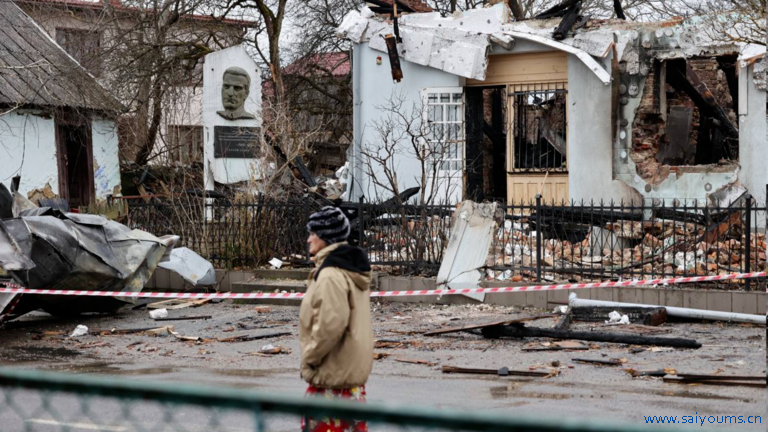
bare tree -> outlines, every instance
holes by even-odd
[[[440,128],[426,120],[424,104],[415,103],[410,106],[402,94],[393,94],[385,105],[377,107],[381,114],[380,118],[372,123],[373,134],[374,138],[362,145],[363,164],[366,175],[370,180],[369,191],[375,198],[381,200],[390,196],[397,197],[403,192],[399,187],[404,180],[413,180],[416,185],[420,187],[419,202],[427,204],[432,204],[445,199],[451,195],[458,186],[449,179],[441,176],[441,168],[450,151],[449,146],[457,143],[444,141]],[[400,160],[416,160],[419,171],[407,174],[413,178],[402,179],[403,172],[399,166]]]

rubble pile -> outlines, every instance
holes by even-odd
[[[442,260],[451,230],[451,217],[434,215],[425,217],[410,218],[404,223],[400,222],[401,216],[393,215],[389,218],[385,215],[365,230],[365,237],[368,245],[369,259],[372,263],[393,263],[416,260],[428,263],[439,264]],[[379,270],[384,270],[389,266],[377,266]]]
[[[607,274],[625,278],[637,278],[641,276],[706,275],[720,275],[744,271],[745,266],[747,239],[740,229],[740,219],[732,225],[726,225],[728,221],[711,229],[696,223],[665,220],[649,221],[615,221],[589,230],[583,240],[575,242],[542,236],[544,280],[571,279],[577,281],[598,278]],[[488,279],[519,281],[533,281],[536,277],[537,249],[537,232],[527,223],[507,220],[499,229],[487,263],[486,275]],[[753,233],[749,239],[750,251],[750,271],[762,271],[766,270],[766,236],[762,233]]]

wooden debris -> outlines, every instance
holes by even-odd
[[[689,384],[710,385],[733,386],[741,386],[762,388],[766,388],[766,381],[735,380],[719,379],[687,379],[681,376],[669,375],[665,375],[662,380],[667,383]]]
[[[422,335],[426,336],[432,336],[478,329],[497,326],[513,324],[548,318],[551,318],[561,316],[558,314],[545,314],[547,315],[542,315],[515,319],[489,323],[468,326],[456,328],[451,328],[427,332]]]
[[[202,338],[197,336],[183,336],[178,333],[174,331],[172,327],[168,327],[168,333],[173,336],[177,339],[184,341],[201,342],[202,342]]]
[[[186,299],[172,299],[163,301],[147,304],[147,308],[154,309],[161,309],[174,310],[181,309],[189,307],[197,307],[210,302],[212,299],[202,299],[198,300]]]
[[[475,374],[482,374],[504,376],[518,376],[541,377],[546,377],[551,376],[551,372],[545,372],[526,370],[511,370],[506,367],[498,369],[489,369],[467,368],[445,365],[441,368],[443,373],[452,373]]]
[[[267,306],[255,306],[253,310],[258,313],[266,313],[271,312],[271,307]]]
[[[766,375],[724,375],[704,374],[676,373],[674,374],[679,377],[683,378],[689,381],[710,380],[742,381],[766,381],[767,379]]]
[[[574,358],[570,360],[575,362],[597,364],[611,366],[620,366],[625,363],[626,363],[626,359],[611,359],[607,360],[597,359],[590,359]]]
[[[521,325],[508,325],[504,326],[487,327],[482,329],[482,333],[484,337],[494,339],[504,337],[516,338],[537,337],[546,337],[565,340],[569,339],[599,342],[606,342],[637,345],[650,345],[665,346],[681,348],[700,348],[701,344],[695,340],[679,338],[670,338],[651,336],[642,336],[630,334],[625,334],[601,332],[569,331],[563,331],[550,329],[534,328],[527,328]]]
[[[667,368],[656,370],[643,371],[637,370],[630,368],[624,370],[632,376],[635,377],[649,376],[654,377],[662,377],[668,374],[674,375],[677,373],[675,369]]]
[[[431,362],[424,360],[415,359],[397,358],[392,358],[396,361],[404,363],[417,364],[430,366],[434,366],[438,363]]]
[[[210,319],[213,317],[210,315],[203,315],[201,316],[194,316],[176,317],[160,318],[156,318],[153,320],[158,321],[171,321],[192,320],[205,320]]]
[[[374,352],[373,355],[373,359],[376,360],[380,360],[388,357],[389,355],[389,353],[378,352]]]
[[[229,338],[217,339],[218,342],[244,342],[256,340],[263,339],[278,337],[282,336],[291,335],[291,332],[278,332],[274,333],[259,335],[242,335],[230,337]]]
[[[168,333],[176,328],[173,326],[167,326],[165,327],[161,327],[144,331],[142,332],[150,335],[155,336]]]
[[[524,351],[548,351],[571,350],[590,350],[589,346],[583,344],[579,342],[573,341],[560,341],[562,342],[542,343],[531,343],[526,345],[521,349]]]

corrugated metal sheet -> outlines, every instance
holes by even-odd
[[[104,89],[93,77],[46,34],[32,19],[10,0],[0,0],[0,104],[83,108],[107,111],[116,111],[122,108],[121,104]]]
[[[445,285],[451,289],[478,288],[481,280],[492,243],[494,233],[502,217],[497,203],[488,203],[480,204],[469,201],[464,201],[454,216],[451,234],[436,281],[438,285]],[[466,294],[466,296],[480,301],[484,300],[485,294]]]

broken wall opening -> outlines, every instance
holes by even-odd
[[[470,87],[466,88],[465,120],[466,124],[467,192],[474,191],[466,196],[476,196],[486,200],[505,202],[507,194],[506,164],[507,140],[507,93],[506,86],[494,86],[490,87]]]
[[[736,66],[737,58],[735,54],[722,56],[654,61],[653,70],[646,78],[642,98],[633,123],[633,142],[631,156],[636,165],[638,175],[652,185],[659,185],[673,172],[703,172],[719,165],[729,167],[738,161],[739,138],[737,126],[738,112],[738,78]]]

